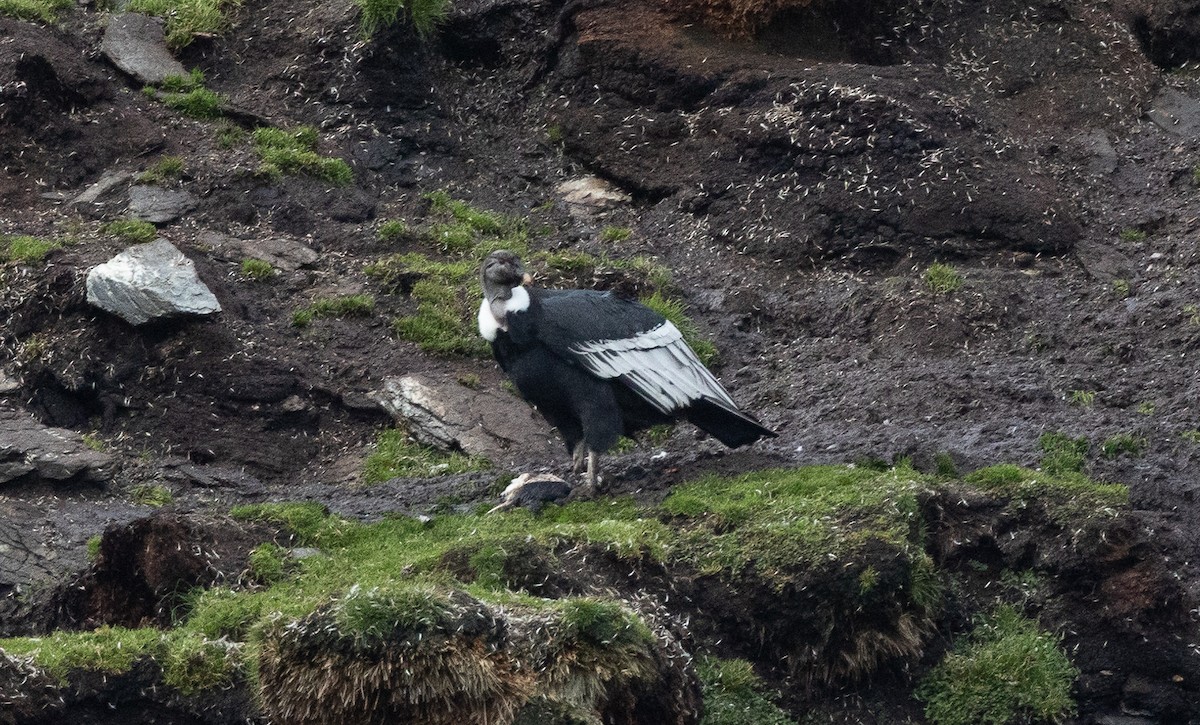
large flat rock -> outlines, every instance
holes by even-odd
[[[23,412],[0,406],[0,485],[23,479],[39,482],[61,482],[71,480],[83,480],[91,482],[103,482],[110,478],[114,460],[109,454],[93,450],[86,445],[81,435],[70,430],[44,426]]]
[[[136,13],[117,13],[110,18],[101,43],[101,51],[116,67],[143,83],[157,85],[163,83],[168,76],[184,76],[186,72],[182,64],[171,55],[165,43],[164,24],[160,19]]]
[[[438,379],[428,375],[415,374],[406,376],[385,378],[383,390],[375,397],[419,442],[446,450],[459,450],[495,461],[539,460],[561,455],[561,448],[542,420],[521,400],[498,391],[469,388],[451,379]]]

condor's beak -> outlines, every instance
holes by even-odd
[[[527,271],[523,276],[522,281],[522,285],[528,285],[532,283],[533,279],[531,275]]]

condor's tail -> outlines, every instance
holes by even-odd
[[[734,448],[749,444],[765,437],[777,437],[777,433],[765,427],[748,415],[739,410],[728,407],[707,398],[701,398],[687,407],[684,416],[692,423],[716,438],[729,447]]]

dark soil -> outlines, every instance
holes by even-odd
[[[1055,596],[1038,604],[1048,624],[1063,626],[1079,667],[1084,723],[1123,710],[1177,723],[1200,717],[1194,649],[1200,504],[1200,373],[1193,359],[1200,344],[1200,141],[1192,114],[1200,112],[1200,2],[873,2],[850,14],[831,1],[778,14],[752,39],[725,39],[687,17],[682,2],[459,2],[441,31],[425,43],[401,26],[363,42],[353,4],[247,0],[224,35],[195,43],[180,55],[230,101],[234,125],[318,126],[322,152],[349,160],[357,181],[337,190],[306,178],[263,179],[248,142],[222,146],[215,123],[189,120],[148,97],[97,53],[103,13],[78,8],[54,29],[0,17],[0,234],[77,235],[82,242],[52,253],[45,265],[0,265],[0,371],[20,381],[2,400],[50,425],[95,433],[125,466],[107,490],[60,491],[68,506],[34,485],[3,491],[12,511],[39,510],[62,555],[45,577],[80,569],[85,537],[146,511],[129,500],[138,483],[166,485],[180,511],[212,516],[244,501],[315,499],[351,516],[427,510],[451,494],[466,502],[491,500],[496,473],[357,488],[369,446],[392,419],[369,397],[389,374],[478,375],[482,385],[499,388],[503,376],[490,360],[430,356],[392,335],[389,320],[415,304],[377,289],[363,265],[411,244],[377,240],[378,222],[398,218],[420,227],[428,214],[427,192],[443,188],[476,206],[528,218],[537,247],[653,257],[670,269],[690,312],[722,351],[718,372],[736,399],[782,435],[735,453],[683,427],[670,438],[663,460],[646,448],[609,459],[610,490],[657,501],[680,480],[774,465],[909,459],[925,470],[943,453],[962,472],[993,463],[1037,464],[1039,435],[1056,430],[1091,441],[1086,470],[1092,477],[1129,484],[1136,513],[1120,540],[1074,554],[1047,521],[996,522],[997,512],[951,506],[935,556],[970,576],[969,560],[1054,571]],[[98,229],[125,211],[119,201],[80,211],[65,202],[109,170],[142,171],[164,154],[185,158],[184,187],[201,199],[197,211],[159,231],[188,254],[224,309],[215,319],[135,328],[86,304],[83,274],[126,246]],[[886,722],[878,712],[920,714],[895,672],[880,680],[790,702],[840,722]],[[210,242],[214,232],[242,239],[291,236],[319,252],[318,263],[253,284]],[[143,570],[133,590],[122,584],[74,613],[124,609],[127,622],[162,621],[169,592]],[[569,214],[554,187],[584,173],[598,174],[632,195],[632,202],[599,214]],[[293,327],[290,315],[318,296],[375,293],[375,315]],[[936,295],[921,276],[934,261],[952,264],[965,279],[960,290]],[[55,623],[16,605],[1,608],[0,633],[25,632]],[[1146,439],[1141,455],[1103,456],[1101,443],[1119,433]],[[505,470],[565,470],[564,458],[497,462]],[[632,228],[629,240],[604,242],[599,233],[607,225]],[[35,335],[50,345],[39,357],[24,355]],[[194,584],[218,575],[190,560]],[[1017,547],[1003,537],[1019,527],[1030,540]],[[967,548],[950,540],[980,530]]]

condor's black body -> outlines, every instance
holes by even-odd
[[[526,275],[516,255],[496,251],[485,260],[482,272],[485,299],[480,310],[480,332],[491,341],[495,357],[523,395],[562,434],[578,470],[587,458],[589,484],[595,486],[597,454],[611,449],[621,435],[631,435],[650,426],[685,418],[732,448],[775,434],[738,409],[728,394],[687,345],[676,327],[659,314],[640,304],[608,293],[588,290],[555,291],[525,288]]]

